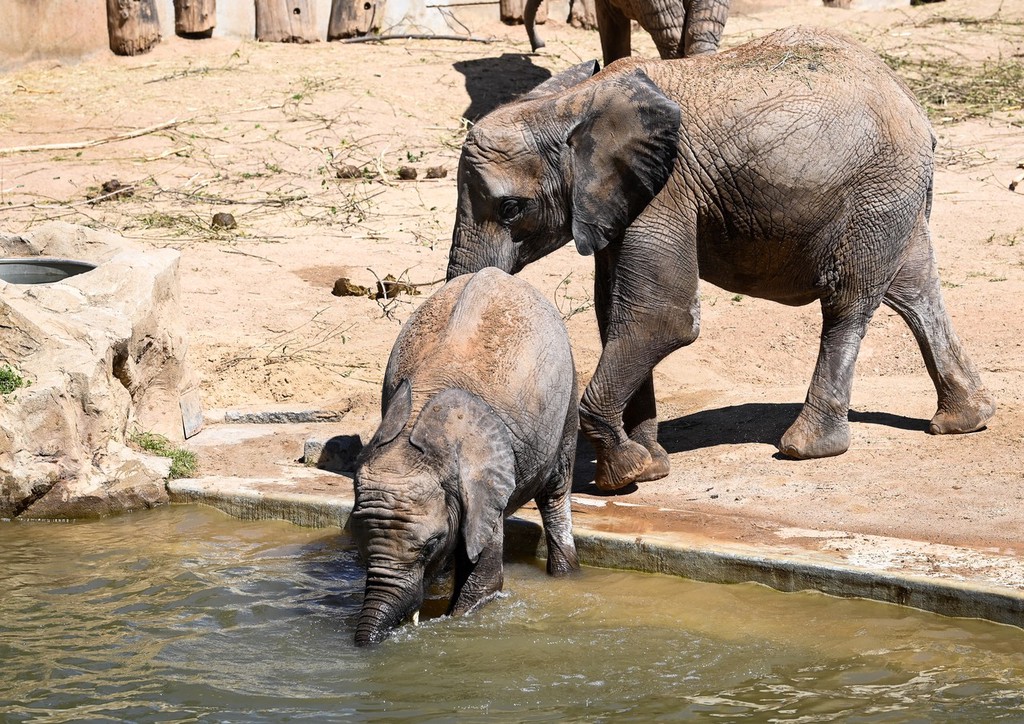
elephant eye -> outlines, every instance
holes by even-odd
[[[525,208],[525,200],[517,198],[503,198],[500,204],[499,211],[499,218],[504,223],[510,223],[518,219],[522,214]]]
[[[443,536],[439,535],[435,535],[428,539],[422,546],[419,551],[420,555],[427,559],[434,554],[442,543]]]

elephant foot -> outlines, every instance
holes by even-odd
[[[849,424],[846,419],[831,421],[816,425],[806,422],[801,415],[790,427],[783,436],[778,448],[782,454],[795,459],[809,459],[835,456],[846,452],[850,444]]]
[[[953,434],[973,432],[982,428],[991,419],[995,412],[996,406],[994,399],[983,387],[974,392],[966,402],[951,409],[939,409],[932,419],[930,423],[928,432],[932,434]]]
[[[547,551],[547,574],[554,576],[563,576],[579,570],[579,561],[572,532],[567,530],[563,535],[546,535]]]
[[[648,482],[658,480],[667,477],[670,471],[670,464],[668,455],[664,448],[658,443],[654,443],[652,447],[646,447],[651,457],[651,461],[633,482]]]
[[[624,444],[618,446],[607,453],[598,452],[597,468],[595,478],[595,484],[600,490],[611,491],[620,489],[638,481],[652,463],[652,457],[649,451],[641,445],[631,440],[627,440]]]
[[[579,571],[580,567],[575,549],[571,550],[571,555],[566,555],[566,552],[560,551],[554,556],[549,545],[549,551],[546,568],[549,575],[556,577],[564,576]]]

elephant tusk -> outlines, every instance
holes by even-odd
[[[420,612],[418,608],[412,615],[412,622],[414,626],[418,626],[419,624]]]

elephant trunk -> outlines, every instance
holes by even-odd
[[[506,244],[476,230],[470,231],[457,220],[455,226],[446,277],[448,281],[465,274],[475,273],[486,267],[495,267],[507,273],[515,273],[522,266],[517,263],[510,239]]]
[[[410,585],[405,581],[400,583],[394,580],[395,576],[390,571],[383,576],[372,571],[368,575],[363,604],[357,623],[355,637],[355,644],[360,647],[374,645],[381,642],[412,613],[417,610],[423,599],[422,590],[422,583]]]

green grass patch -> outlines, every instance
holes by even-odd
[[[0,394],[6,395],[12,393],[22,387],[26,387],[29,383],[23,378],[19,372],[9,365],[5,364],[0,366]]]
[[[193,452],[173,445],[165,436],[147,432],[139,432],[132,437],[132,442],[141,449],[152,454],[171,459],[171,467],[168,475],[169,479],[185,478],[193,475],[198,468],[197,456]]]

